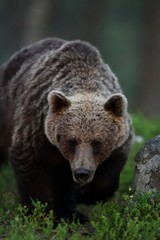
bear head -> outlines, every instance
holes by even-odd
[[[92,181],[97,168],[103,161],[107,159],[114,150],[122,145],[128,137],[129,133],[129,127],[127,109],[127,101],[124,95],[119,93],[112,95],[106,99],[93,93],[80,93],[73,96],[65,96],[62,92],[52,90],[48,96],[49,110],[45,122],[45,133],[50,142],[57,147],[60,152],[69,163],[72,171],[73,179],[77,184],[82,185],[86,184]]]

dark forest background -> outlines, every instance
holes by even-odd
[[[87,40],[99,48],[105,61],[109,64],[118,77],[125,94],[128,98],[131,112],[141,111],[147,116],[156,116],[160,115],[160,0],[136,0],[134,1],[122,0],[33,0],[0,0],[0,63],[2,63],[17,50],[23,46],[34,42],[44,37],[54,36],[70,40],[75,39]]]

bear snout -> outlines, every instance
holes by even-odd
[[[84,183],[88,182],[89,179],[91,175],[91,171],[88,169],[82,168],[78,168],[76,169],[75,169],[73,173],[74,181],[79,184],[86,184]]]

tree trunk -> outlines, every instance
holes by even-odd
[[[138,103],[139,108],[143,110],[146,114],[151,115],[155,115],[158,111],[160,115],[160,109],[159,105],[160,101],[160,1],[158,0],[148,0],[146,3],[146,9],[144,19],[145,19],[144,30],[143,39],[141,48],[142,50],[142,76],[140,86],[140,92],[139,96],[140,100]]]
[[[25,23],[24,24],[24,28],[25,30],[23,36],[22,44],[25,45],[29,44],[41,39],[41,38],[45,37],[45,30],[47,25],[48,19],[48,13],[50,12],[51,4],[51,0],[33,0],[29,7],[28,12],[26,15]]]
[[[83,34],[84,34],[84,39],[85,39],[95,45],[99,48],[104,49],[104,42],[103,35],[106,24],[106,17],[107,1],[105,0],[87,0],[89,1],[86,1],[85,17],[84,15],[85,21],[85,26]]]

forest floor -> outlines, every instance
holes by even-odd
[[[12,170],[9,165],[4,165],[0,171],[0,239],[9,240],[65,240],[81,240],[85,239],[90,240],[141,240],[156,240],[160,239],[160,194],[157,193],[153,196],[152,194],[148,193],[141,195],[133,196],[131,190],[131,184],[134,172],[134,157],[136,153],[141,147],[144,142],[160,134],[160,119],[147,119],[140,114],[132,115],[137,140],[133,145],[131,153],[127,163],[122,173],[119,189],[112,200],[104,204],[98,203],[95,206],[89,207],[82,205],[77,207],[83,212],[88,214],[91,221],[85,225],[81,225],[80,223],[70,223],[63,221],[56,227],[54,227],[54,214],[52,211],[48,214],[45,213],[45,206],[38,202],[35,203],[35,210],[31,216],[27,216],[26,213],[27,209],[19,204],[18,196]]]

